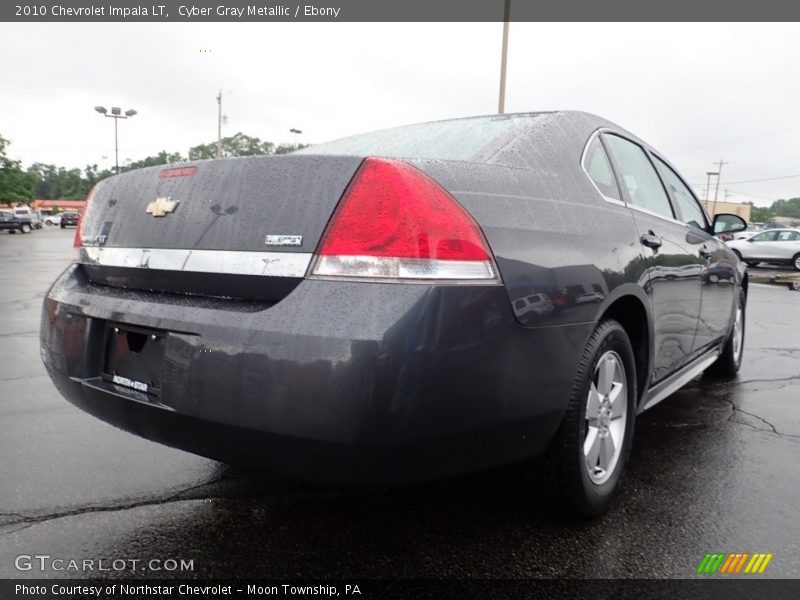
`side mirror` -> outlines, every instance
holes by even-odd
[[[714,216],[712,228],[714,235],[725,232],[726,233],[733,233],[747,229],[747,222],[739,216],[734,214],[721,213]]]

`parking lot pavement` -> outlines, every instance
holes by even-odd
[[[751,285],[745,362],[737,382],[697,380],[638,419],[632,461],[620,500],[606,517],[592,522],[566,522],[531,507],[519,493],[510,472],[499,471],[456,480],[390,490],[324,490],[226,466],[133,437],[78,411],[59,396],[43,370],[38,351],[39,309],[48,285],[67,264],[73,230],[44,230],[25,236],[0,235],[0,544],[0,577],[126,577],[135,576],[360,578],[365,577],[691,577],[706,552],[773,552],[765,577],[800,577],[800,522],[795,515],[800,490],[800,293],[777,287]],[[193,560],[191,572],[138,570],[131,572],[17,571],[15,556],[41,554],[76,560]]]

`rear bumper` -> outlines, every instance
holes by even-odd
[[[41,337],[42,358],[59,391],[76,406],[116,426],[146,438],[215,459],[265,469],[312,481],[376,484],[423,480],[491,467],[532,456],[544,448],[560,423],[579,355],[592,328],[592,323],[536,329],[523,328],[515,320],[501,286],[440,286],[304,281],[275,306],[127,291],[87,283],[80,268],[70,267],[51,288],[43,306]],[[160,398],[102,381],[105,333],[108,322],[149,328],[166,334]]]

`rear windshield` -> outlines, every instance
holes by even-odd
[[[371,156],[426,159],[459,160],[483,162],[522,130],[534,115],[499,115],[494,116],[449,120],[411,125],[357,135],[319,144],[300,150],[295,154],[315,154]]]

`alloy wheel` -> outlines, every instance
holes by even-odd
[[[587,399],[586,412],[586,435],[583,448],[586,469],[592,483],[600,485],[606,482],[613,473],[623,449],[626,427],[628,403],[628,389],[625,369],[622,359],[616,352],[609,350],[602,355],[596,363]]]

